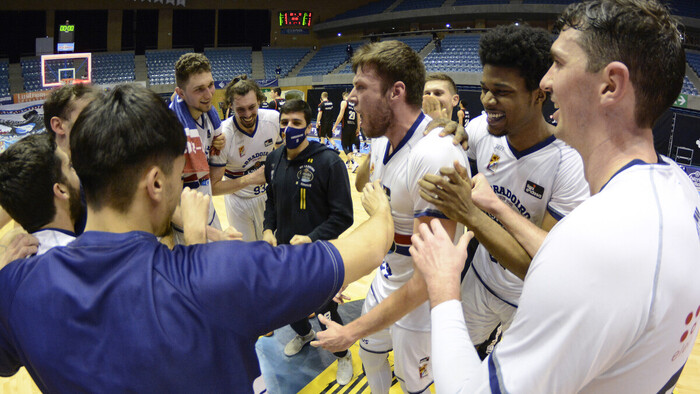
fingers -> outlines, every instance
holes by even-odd
[[[474,236],[474,234],[472,231],[468,231],[462,235],[459,240],[457,244],[457,247],[461,250],[466,250],[467,247],[469,243]]]
[[[455,160],[453,164],[454,165],[454,169],[458,175],[459,174],[462,178],[462,179],[466,179],[469,175],[467,169],[463,166],[456,160]]]

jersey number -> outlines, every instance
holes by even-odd
[[[260,185],[256,186],[253,190],[254,195],[258,195],[266,192],[267,184],[263,185]]]

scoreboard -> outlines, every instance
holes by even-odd
[[[283,11],[279,13],[279,27],[312,27],[312,12],[306,11]]]

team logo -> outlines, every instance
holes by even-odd
[[[245,152],[245,146],[240,146],[239,149],[239,156],[242,157],[244,156]]]
[[[528,194],[529,194],[539,199],[542,199],[544,191],[544,187],[538,185],[531,181],[527,181],[525,187],[524,191]]]
[[[678,351],[676,351],[672,358],[672,361],[675,361],[677,357],[685,353],[694,344],[693,340],[688,341],[688,338],[692,336],[695,331],[697,327],[698,322],[698,318],[700,315],[700,307],[699,305],[695,311],[691,310],[685,318],[684,323],[684,330],[680,337],[680,341],[681,347]]]
[[[500,158],[501,157],[494,153],[491,157],[488,166],[487,164],[487,169],[491,171],[495,172],[496,169],[499,163]]]
[[[382,188],[384,189],[385,194],[386,194],[389,201],[391,201],[391,190],[387,187],[383,185],[382,184]]]
[[[266,147],[271,146],[273,142],[271,138],[266,140],[265,139],[264,146]]]
[[[309,165],[303,165],[297,173],[298,182],[296,183],[305,188],[311,187],[312,180],[313,182],[315,169]]]
[[[428,376],[429,375],[428,366],[429,361],[429,357],[424,357],[426,358],[422,358],[419,362],[418,373],[419,371],[419,378],[422,379]]]

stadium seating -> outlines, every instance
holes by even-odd
[[[307,55],[310,50],[309,48],[263,48],[262,50],[265,74],[265,79],[273,79],[277,77],[276,72],[277,65],[279,65],[281,69],[280,78],[286,77],[293,68]]]
[[[419,9],[436,8],[441,7],[445,0],[403,0],[400,4],[393,9],[392,12],[396,12],[414,10]]]
[[[212,74],[215,81],[230,81],[236,76],[241,74],[252,75],[252,48],[232,48],[210,49],[205,49],[204,54],[209,60],[212,66]]]
[[[10,95],[9,72],[9,59],[2,59],[0,62],[0,98],[2,98]]]
[[[698,91],[698,90],[687,76],[684,77],[683,85],[681,93],[691,95],[696,95],[696,96],[700,95]]]
[[[92,79],[94,84],[106,84],[130,82],[135,80],[135,60],[134,53],[94,53],[92,56]]]
[[[438,71],[447,72],[482,72],[482,68],[480,62],[478,52],[479,35],[466,35],[456,36],[448,35],[442,41],[442,51],[438,53],[435,49],[425,57],[424,62],[427,72],[434,72]]]
[[[380,1],[373,2],[352,10],[345,12],[327,20],[329,21],[352,18],[378,14],[383,12],[396,1],[394,0],[378,0]]]
[[[43,89],[41,82],[41,62],[39,58],[32,59],[25,59],[21,60],[22,75],[24,82],[24,91],[29,92],[38,91]]]
[[[325,75],[329,73],[341,64],[345,62],[347,58],[346,50],[347,44],[337,44],[335,45],[327,46],[320,48],[316,54],[312,58],[302,69],[297,76]],[[364,42],[356,42],[354,43],[350,43],[354,50],[357,50]]]
[[[179,58],[182,55],[189,52],[193,52],[195,50],[191,49],[167,50],[158,50],[146,51],[146,58],[148,73],[148,80],[151,85],[171,84],[175,84],[174,67],[175,63]]]

